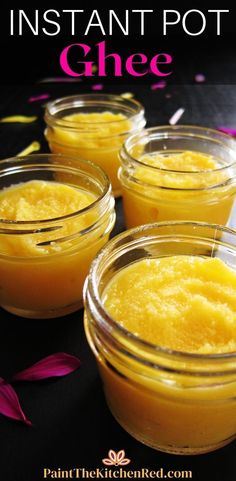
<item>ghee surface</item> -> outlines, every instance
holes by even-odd
[[[124,140],[127,135],[132,128],[132,123],[126,116],[121,113],[115,113],[108,111],[103,112],[85,113],[76,113],[64,116],[62,119],[68,122],[68,126],[64,127],[56,126],[52,129],[48,128],[46,134],[51,150],[56,153],[77,156],[83,159],[93,161],[105,170],[111,180],[114,193],[117,193],[120,189],[120,185],[117,176],[118,168],[120,164],[118,154]]]
[[[0,191],[0,218],[8,220],[19,221],[44,220],[60,217],[80,210],[92,203],[96,197],[92,193],[84,191],[65,185],[49,181],[33,180],[6,188]]]
[[[106,289],[104,296],[105,307],[113,318],[129,331],[150,343],[180,351],[209,354],[236,351],[236,273],[221,260],[217,258],[208,258],[193,256],[174,256],[155,259],[148,259],[136,262],[120,271],[112,280]]]
[[[94,202],[97,198],[94,194],[87,191],[71,187],[61,183],[38,180],[34,180],[4,189],[0,192],[0,219],[14,221],[42,221],[59,218],[80,211]],[[45,234],[38,233],[36,238],[34,234],[25,236],[18,236],[13,239],[8,236],[4,237],[0,236],[0,252],[12,255],[22,255],[26,256],[35,255],[43,255],[48,253],[59,252],[69,246],[67,244],[51,242],[46,245],[40,245],[45,239]],[[60,233],[60,237],[69,235],[79,231],[86,226],[89,214],[76,219],[72,218],[65,222],[61,221],[58,231]],[[47,240],[54,239],[59,236],[49,232],[46,235]],[[21,224],[18,229],[22,228]]]

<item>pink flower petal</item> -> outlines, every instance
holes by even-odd
[[[32,425],[31,421],[27,418],[22,410],[18,397],[15,391],[11,385],[7,383],[4,379],[0,378],[0,413],[9,418],[23,422],[27,425]]]
[[[29,104],[30,103],[35,102],[48,99],[51,96],[48,94],[40,94],[42,95],[32,96],[28,99]]]
[[[206,78],[204,74],[198,73],[200,74],[196,74],[194,80],[195,78],[195,82],[200,83],[202,83],[206,81]]]
[[[39,361],[30,367],[16,374],[13,378],[14,381],[35,381],[45,379],[52,377],[57,377],[64,376],[74,371],[80,367],[80,360],[76,357],[69,354],[63,353],[58,353],[49,356]]]
[[[151,90],[165,89],[164,88],[166,87],[167,83],[165,80],[162,80],[158,82],[151,85]]]
[[[95,91],[100,91],[104,89],[104,85],[102,84],[95,84],[91,86],[91,89]]]
[[[232,136],[236,137],[236,129],[234,129],[223,127],[218,127],[217,130]]]

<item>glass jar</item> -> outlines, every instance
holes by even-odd
[[[114,202],[111,192],[111,185],[105,173],[97,166],[87,161],[77,159],[76,169],[73,160],[59,155],[45,154],[19,158],[14,158],[0,161],[0,206],[1,204],[1,194],[5,188],[18,186],[30,181],[46,181],[60,189],[66,186],[73,188],[73,192],[78,191],[94,197],[88,206],[78,211],[71,211],[67,216],[63,213],[54,218],[44,218],[44,212],[39,220],[16,220],[0,219],[0,306],[12,313],[20,316],[32,318],[48,318],[61,316],[77,310],[82,304],[82,288],[92,260],[98,251],[107,241],[115,221]],[[40,197],[36,209],[40,208],[41,193],[37,193],[37,182],[35,195]],[[68,201],[61,189],[62,205]],[[19,198],[18,205],[23,200]]]
[[[166,452],[178,454],[200,454],[215,450],[231,442],[236,436],[236,352],[221,354],[198,354],[176,351],[144,341],[127,330],[112,318],[105,309],[103,303],[103,294],[107,285],[116,274],[129,265],[139,260],[177,255],[205,256],[205,251],[212,257],[219,257],[232,268],[236,269],[236,233],[230,229],[202,223],[180,222],[170,222],[141,226],[118,235],[105,246],[93,262],[85,285],[84,296],[86,313],[85,318],[85,328],[87,339],[96,358],[100,374],[103,382],[106,398],[111,411],[121,426],[137,439],[150,447]],[[221,240],[217,240],[220,234]]]
[[[214,130],[192,126],[164,126],[144,130],[140,133],[134,134],[127,139],[122,148],[120,154],[122,165],[119,170],[119,178],[122,185],[123,195],[123,202],[127,228],[147,223],[174,220],[181,220],[200,221],[224,225],[228,223],[235,197],[236,175],[236,141],[229,136]],[[197,156],[205,156],[205,162],[214,161],[215,168],[197,168],[193,171],[180,170],[176,167],[172,170],[165,167],[158,167],[154,160],[156,155],[160,159],[170,158],[170,156],[183,153],[187,154],[192,153]],[[172,160],[172,168],[176,163]]]
[[[45,133],[51,151],[55,153],[60,153],[75,157],[75,167],[77,157],[93,161],[103,168],[111,180],[113,189],[114,195],[120,195],[120,185],[117,177],[117,173],[119,165],[119,151],[126,137],[132,133],[144,127],[146,123],[144,116],[144,109],[140,103],[133,99],[125,99],[120,96],[105,94],[85,94],[81,95],[73,96],[58,99],[48,104],[45,113],[45,119],[47,126]]]

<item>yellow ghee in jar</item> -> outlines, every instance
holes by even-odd
[[[114,193],[117,194],[120,190],[120,186],[117,175],[118,168],[120,164],[119,159],[119,151],[125,139],[132,128],[132,123],[124,114],[106,111],[99,113],[76,113],[64,116],[61,120],[68,122],[68,124],[65,128],[57,126],[47,128],[46,135],[51,151],[55,153],[59,153],[92,161],[100,166],[108,175],[111,181]]]
[[[142,155],[139,147],[133,148],[132,155],[140,161],[140,165],[135,166],[132,173],[132,181],[127,177],[123,183],[123,199],[127,227],[131,227],[147,223],[174,220],[184,220],[201,221],[225,225],[229,219],[234,200],[235,186],[226,182],[229,178],[229,168],[227,169],[211,156],[199,152],[187,151],[180,152]]]
[[[102,227],[92,234],[78,235],[81,231],[91,225],[97,220],[95,212],[82,211],[96,200],[95,194],[85,190],[60,183],[49,181],[33,180],[27,182],[11,186],[0,191],[0,220],[9,222],[5,227],[5,233],[0,234],[0,305],[13,312],[20,310],[27,312],[39,312],[39,317],[44,317],[43,313],[74,305],[81,300],[83,284],[91,262],[98,250],[108,239],[108,233],[103,237]],[[75,212],[82,212],[77,216],[65,217]],[[11,225],[10,220],[18,223]]]
[[[104,305],[110,316],[125,329],[136,337],[152,344],[181,352],[206,355],[236,352],[236,273],[218,258],[212,258],[188,256],[172,256],[137,261],[117,273],[106,287],[103,296]],[[213,376],[214,382],[206,377],[190,376],[183,372],[177,373],[177,360],[169,361],[167,372],[158,368],[159,357],[154,375],[149,365],[142,364],[138,369],[135,363],[135,356],[140,356],[140,352],[133,352],[132,338],[127,337],[127,347],[134,356],[127,360],[122,353],[112,356],[111,351],[106,351],[108,365],[100,357],[99,367],[104,383],[107,400],[114,415],[124,428],[144,443],[165,451],[182,453],[208,452],[232,440],[236,432],[236,377],[232,375],[225,383],[223,377]],[[184,371],[194,366],[194,359],[190,359],[181,365]],[[231,366],[235,373],[235,364]]]
[[[232,271],[221,259],[189,256],[173,256],[139,261],[124,269],[114,277],[105,291],[104,302],[106,308],[113,318],[129,331],[150,343],[180,351],[209,354],[221,353],[236,351],[236,272]]]

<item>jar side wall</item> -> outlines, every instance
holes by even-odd
[[[59,154],[68,155],[74,158],[74,165],[76,168],[77,162],[77,158],[82,158],[85,160],[91,161],[95,163],[101,167],[107,173],[112,184],[113,191],[115,194],[120,193],[120,183],[117,176],[118,169],[120,166],[120,162],[118,154],[118,151],[122,143],[122,139],[120,139],[120,144],[114,147],[111,145],[101,148],[96,147],[92,148],[89,148],[85,146],[81,147],[74,142],[65,144],[60,144],[51,137],[48,133],[47,138],[49,145],[50,150],[55,154]]]
[[[98,344],[91,317],[87,314],[85,321],[86,334],[96,358],[100,375],[103,381],[104,389],[108,404],[114,416],[123,427],[133,436],[152,447],[166,451],[173,451],[184,454],[196,454],[210,451],[230,442],[236,435],[236,423],[232,420],[236,420],[236,402],[234,395],[236,384],[236,380],[224,386],[189,389],[183,386],[176,388],[175,383],[160,383],[158,377],[146,378],[141,372],[130,370],[127,362],[120,362],[120,356],[105,347]]]
[[[205,222],[209,222],[221,225],[227,225],[231,215],[235,199],[235,188],[231,188],[213,191],[211,193],[199,192],[192,194],[181,192],[163,192],[159,189],[152,190],[145,187],[138,187],[130,182],[121,181],[122,187],[123,204],[126,223],[127,228],[131,228],[142,224],[175,220],[187,220]]]
[[[121,376],[105,364],[100,363],[99,368],[100,374],[103,381],[106,398],[109,406],[114,416],[123,427],[136,438],[154,448],[163,450],[168,452],[172,451],[182,454],[199,454],[203,452],[208,452],[231,442],[236,436],[236,400],[217,402],[192,401],[175,400],[171,395],[164,397],[156,392],[147,391],[143,387],[143,383],[137,384]]]
[[[102,223],[95,232],[89,234],[80,242],[77,241],[71,252],[66,251],[59,256],[44,256],[43,258],[17,259],[4,257],[0,258],[0,274],[1,280],[0,305],[7,310],[17,315],[22,315],[25,317],[41,318],[56,317],[59,315],[65,315],[76,310],[82,306],[82,295],[84,282],[88,273],[91,263],[97,253],[107,242],[115,221],[115,214],[110,214],[107,219],[105,227]]]

